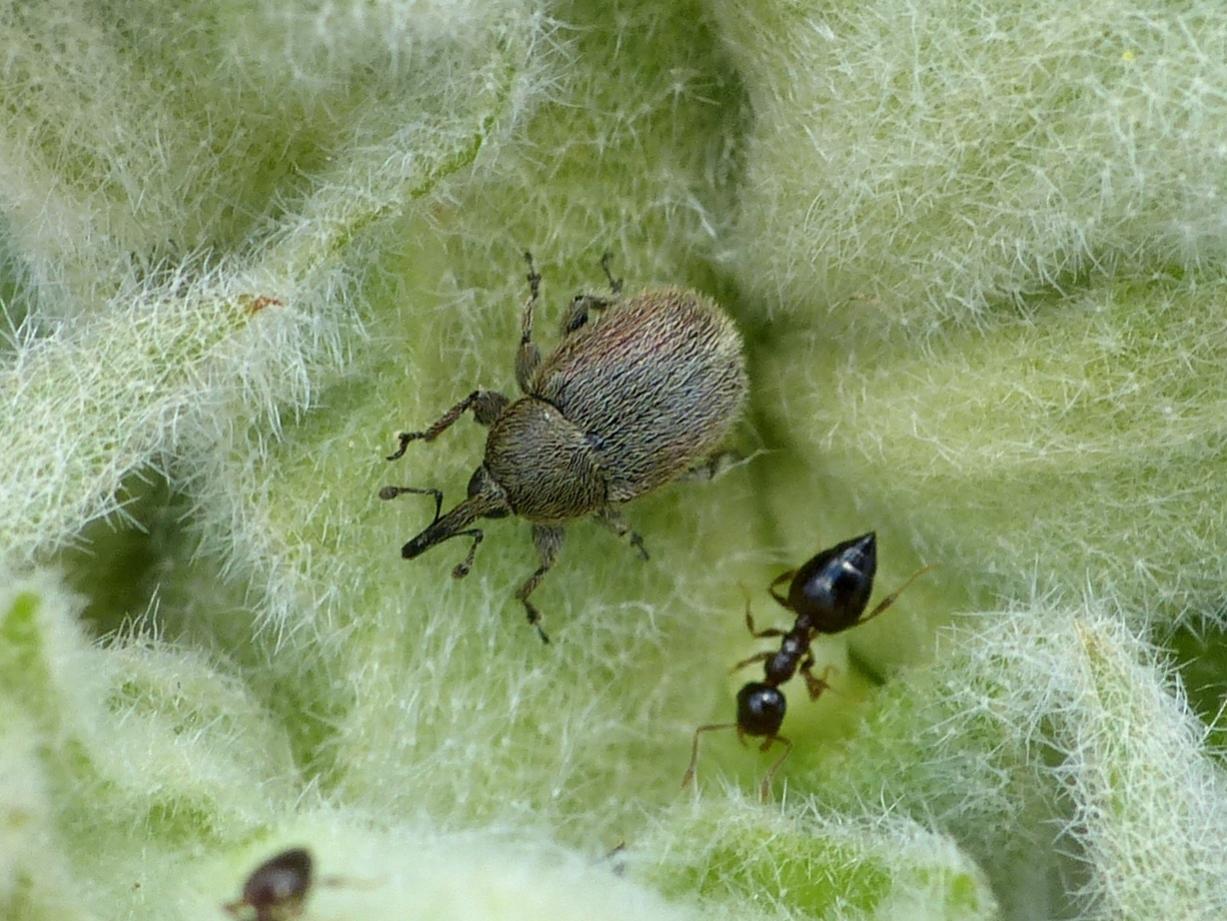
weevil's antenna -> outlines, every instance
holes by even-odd
[[[433,488],[425,488],[385,486],[378,493],[380,500],[391,500],[403,494],[420,494],[433,496],[435,500],[435,511],[432,523],[439,521],[443,496],[441,491]]]

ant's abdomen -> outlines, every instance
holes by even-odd
[[[871,533],[839,544],[820,553],[808,561],[798,570],[791,583],[788,597],[789,607],[814,630],[821,633],[836,633],[854,626],[865,608],[872,593],[874,576],[876,572],[875,536]]]

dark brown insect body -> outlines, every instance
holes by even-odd
[[[425,431],[399,434],[399,449],[389,459],[400,457],[413,439],[432,440],[470,408],[479,423],[490,426],[484,459],[469,482],[467,499],[442,516],[439,490],[386,486],[379,494],[387,500],[403,493],[431,494],[436,500],[436,519],[401,549],[409,560],[442,541],[461,535],[474,539],[468,555],[452,572],[457,579],[467,574],[483,533],[468,526],[479,517],[520,516],[530,521],[541,564],[516,593],[540,634],[540,614],[527,598],[554,563],[562,544],[564,523],[590,515],[629,540],[646,559],[642,539],[626,524],[617,507],[676,479],[714,451],[740,412],[747,389],[740,337],[731,321],[715,303],[694,291],[677,288],[653,289],[628,298],[620,297],[621,283],[610,278],[614,298],[578,295],[565,313],[562,343],[544,362],[532,340],[533,314],[541,280],[528,256],[531,295],[524,311],[515,375],[524,396],[514,402],[494,391],[474,391]],[[605,310],[595,322],[588,321],[592,309]]]
[[[255,921],[286,921],[299,915],[311,886],[313,863],[310,853],[303,848],[293,848],[280,853],[261,864],[251,873],[244,885],[241,898],[224,906],[225,910],[237,916],[246,908],[253,909]]]
[[[887,610],[910,583],[931,567],[922,567],[867,614],[863,613],[871,596],[876,568],[876,540],[873,531],[819,552],[798,569],[785,572],[770,583],[769,592],[778,603],[795,614],[795,623],[786,631],[776,629],[756,630],[747,600],[745,619],[751,635],[757,638],[781,638],[779,650],[759,653],[735,664],[733,671],[757,662],[764,662],[764,681],[746,683],[738,693],[736,722],[700,726],[694,733],[691,761],[683,780],[683,787],[693,778],[697,761],[699,735],[705,731],[734,728],[742,741],[745,736],[763,737],[763,752],[778,740],[786,749],[766,773],[760,790],[763,800],[769,798],[770,781],[791,750],[791,741],[778,734],[788,705],[780,686],[800,671],[811,699],[816,700],[828,687],[829,667],[820,678],[812,673],[815,662],[810,646],[818,634],[835,634],[866,622]],[[787,597],[777,593],[776,586],[790,580]]]

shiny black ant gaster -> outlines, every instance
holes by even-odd
[[[757,631],[747,599],[745,624],[755,638],[782,638],[779,650],[761,652],[735,664],[733,671],[757,662],[764,662],[764,680],[747,682],[738,693],[736,722],[700,725],[694,732],[691,760],[683,779],[683,788],[693,779],[698,755],[699,736],[706,731],[734,728],[743,742],[745,735],[764,738],[760,750],[765,751],[778,741],[786,747],[783,754],[772,764],[762,782],[759,794],[769,800],[771,779],[791,751],[792,741],[778,734],[786,711],[786,698],[780,687],[800,671],[811,699],[816,700],[829,686],[827,679],[830,667],[820,677],[813,674],[815,662],[810,646],[817,634],[835,634],[871,620],[888,609],[908,584],[932,567],[923,566],[867,614],[863,614],[871,596],[876,568],[876,540],[873,531],[821,551],[796,570],[785,571],[769,585],[769,593],[782,606],[797,615],[791,630],[768,629]],[[777,586],[790,579],[787,597],[777,593]]]

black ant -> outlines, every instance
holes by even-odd
[[[830,687],[827,678],[833,667],[828,667],[820,678],[813,673],[815,661],[810,645],[818,634],[835,634],[866,622],[886,611],[915,579],[933,567],[923,566],[864,616],[872,591],[876,567],[876,539],[873,531],[819,552],[796,570],[785,571],[769,585],[769,594],[782,606],[797,615],[791,630],[756,629],[747,598],[745,620],[751,635],[757,638],[782,638],[779,650],[758,653],[735,664],[733,671],[757,662],[764,662],[764,681],[746,683],[737,694],[736,722],[702,725],[695,730],[690,763],[682,781],[683,788],[694,778],[698,755],[699,736],[706,731],[733,728],[744,745],[744,736],[764,737],[760,750],[766,752],[776,741],[786,746],[782,755],[771,765],[760,786],[760,797],[769,801],[772,778],[792,750],[792,741],[778,734],[786,711],[786,698],[780,687],[800,671],[812,701]],[[777,593],[777,586],[790,579],[787,597]]]

